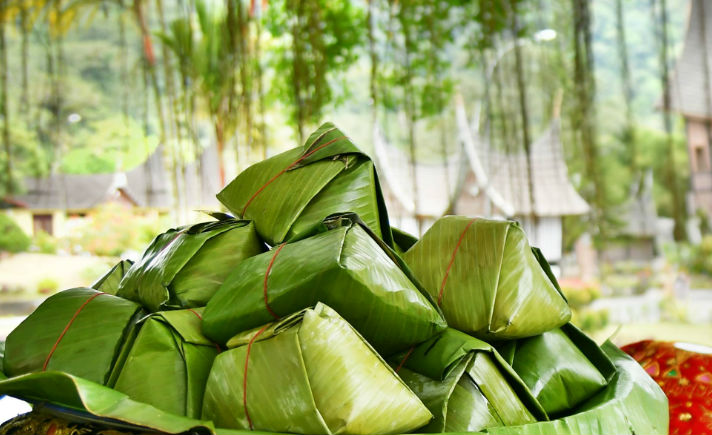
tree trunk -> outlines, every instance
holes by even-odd
[[[512,19],[511,23],[514,40],[515,68],[519,103],[519,107],[522,130],[522,136],[526,160],[526,169],[528,200],[530,209],[528,216],[531,222],[531,239],[538,244],[538,217],[536,211],[536,204],[533,169],[533,158],[531,148],[531,140],[529,122],[526,86],[524,80],[523,63],[521,49],[521,45],[516,41],[520,32],[520,28],[516,3],[512,4]]]
[[[374,30],[374,25],[375,17],[373,12],[375,8],[374,4],[376,0],[368,0],[367,21],[369,52],[370,61],[371,65],[370,72],[369,90],[370,94],[372,109],[371,118],[371,131],[374,132],[377,127],[378,121],[378,106],[379,102],[377,89],[378,57],[376,50],[376,44]]]
[[[411,54],[414,48],[414,43],[412,37],[408,14],[408,10],[409,6],[405,3],[400,3],[398,17],[404,37],[404,63],[403,67],[404,73],[404,106],[406,117],[409,158],[409,163],[411,167],[411,172],[412,190],[414,211],[413,214],[417,224],[418,230],[418,234],[422,236],[422,221],[420,216],[419,191],[417,177],[417,146],[415,134],[416,112],[416,106],[415,97],[413,89],[413,76],[411,60]]]
[[[637,145],[635,137],[634,120],[633,110],[632,106],[633,94],[628,57],[623,0],[616,0],[616,30],[617,48],[620,65],[620,75],[624,101],[625,111],[625,122],[623,130],[623,139],[628,151],[633,182],[637,184],[635,191],[639,198],[643,191],[644,179],[639,167]]]
[[[214,125],[217,145],[217,150],[219,166],[219,180],[221,189],[225,184],[225,175],[224,160],[223,156],[225,139],[224,136],[224,127],[222,119],[218,117],[216,117]]]
[[[304,0],[297,0],[297,10],[295,16],[294,23],[291,30],[292,34],[293,53],[292,84],[295,102],[296,118],[296,126],[298,139],[298,143],[302,144],[304,140],[305,109],[302,89],[300,88],[301,78],[307,73],[302,70],[303,63],[302,59],[303,55],[301,32],[300,32],[304,6]]]
[[[585,191],[587,199],[592,205],[592,220],[594,225],[598,230],[598,239],[601,244],[605,244],[607,237],[607,226],[605,212],[605,186],[602,180],[598,161],[599,157],[594,126],[596,117],[594,104],[595,96],[595,79],[593,75],[593,55],[591,47],[591,34],[590,7],[589,0],[572,0],[574,16],[574,77],[577,108],[574,118],[574,129],[580,132],[580,140],[583,150],[586,175],[591,187]]]
[[[242,1],[238,1],[238,29],[240,33],[239,44],[239,67],[240,79],[242,112],[244,123],[244,139],[243,143],[247,150],[251,151],[253,147],[253,125],[252,102],[251,69],[251,62],[250,49],[248,43],[250,38],[248,18]]]
[[[124,127],[124,131],[123,146],[126,151],[132,146],[128,143],[129,133],[129,77],[127,59],[128,53],[124,17],[124,0],[119,0],[119,10],[117,15],[119,36],[119,53],[121,85],[121,104]]]
[[[166,120],[164,114],[162,98],[155,68],[155,58],[149,29],[148,28],[142,6],[142,0],[134,0],[133,7],[133,12],[141,33],[143,42],[143,56],[147,71],[153,91],[158,120],[159,120],[159,143],[162,148],[162,162],[166,173],[170,174],[174,173],[171,163],[171,150],[167,143],[166,126]],[[176,210],[180,207],[177,199],[178,189],[177,182],[174,176],[170,176],[171,181],[170,186],[171,190],[172,208],[174,214],[173,218],[177,223],[178,217]]]
[[[20,10],[21,42],[21,87],[20,112],[26,119],[29,115],[29,87],[28,83],[29,77],[28,59],[29,55],[29,32],[27,28],[28,13],[26,4],[22,1]]]
[[[687,239],[685,223],[686,218],[685,199],[679,188],[676,176],[673,130],[671,108],[671,101],[668,59],[668,52],[669,42],[667,30],[667,7],[666,0],[660,0],[660,12],[657,21],[657,33],[659,45],[659,61],[661,72],[661,82],[663,90],[663,109],[662,113],[664,126],[666,134],[667,160],[665,167],[665,178],[673,197],[673,215],[674,225],[673,234],[676,241],[683,241]],[[655,0],[651,0],[652,11],[655,17]]]
[[[261,23],[262,18],[261,16],[254,20],[255,24],[255,70],[257,89],[257,99],[259,106],[259,117],[260,115],[259,128],[260,141],[262,152],[262,158],[266,160],[268,153],[268,143],[265,113],[265,108],[263,82],[263,73],[261,55],[261,34],[262,36]]]
[[[185,196],[185,165],[182,156],[182,137],[178,114],[180,113],[177,101],[174,77],[174,70],[171,64],[170,53],[170,49],[163,43],[161,43],[161,50],[162,66],[165,83],[165,92],[167,97],[169,110],[168,116],[170,120],[169,127],[174,144],[171,148],[171,172],[175,186],[174,193],[174,200],[177,205],[176,212],[181,224],[187,221],[187,200]],[[163,34],[168,34],[167,26],[164,13],[162,0],[156,0],[156,8],[158,13],[159,21]]]
[[[14,192],[13,173],[13,161],[9,130],[8,90],[7,81],[8,60],[7,51],[5,29],[6,19],[5,14],[6,12],[4,3],[0,5],[0,54],[1,58],[0,71],[0,90],[2,98],[0,101],[0,112],[3,118],[2,135],[3,146],[6,155],[5,174],[6,179],[5,194],[11,198]]]

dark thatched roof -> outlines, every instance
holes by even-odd
[[[40,210],[88,210],[111,199],[120,192],[138,207],[166,209],[171,208],[170,179],[161,162],[161,150],[160,146],[144,163],[129,171],[104,174],[53,174],[43,178],[30,177],[25,179],[26,194],[13,197],[13,202],[26,208]],[[205,150],[201,157],[200,178],[198,174],[197,163],[193,162],[187,165],[182,188],[185,193],[186,206],[196,208],[218,206],[215,194],[219,188],[217,157],[216,150],[212,147]],[[203,187],[199,193],[198,186]]]

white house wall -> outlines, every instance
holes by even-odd
[[[538,217],[536,229],[534,229],[530,218],[518,218],[529,239],[531,245],[539,248],[542,252],[546,259],[550,262],[558,263],[562,257],[562,219],[559,217]]]

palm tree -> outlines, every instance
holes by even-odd
[[[208,9],[203,1],[198,1],[196,5],[201,33],[197,48],[194,52],[193,60],[200,90],[205,102],[213,124],[217,146],[219,163],[219,177],[221,186],[225,184],[224,151],[226,142],[234,133],[238,116],[235,111],[230,110],[230,99],[235,81],[235,72],[232,66],[232,55],[228,35],[225,16]]]

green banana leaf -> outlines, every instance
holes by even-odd
[[[174,414],[196,418],[200,417],[204,389],[210,369],[219,349],[201,333],[201,309],[189,309],[154,313],[141,320],[141,328],[127,355],[123,366],[114,371],[110,385],[137,401],[149,404]]]
[[[4,379],[7,377],[4,373],[4,363],[5,345],[5,341],[0,341],[0,380]]]
[[[547,419],[547,415],[524,383],[491,345],[449,327],[446,331],[392,360],[401,367],[398,373],[406,383],[421,399],[433,414],[435,419],[421,432],[472,432],[503,425],[515,425]]]
[[[411,431],[427,423],[433,416],[416,396],[356,331],[335,311],[323,304],[318,304],[312,309],[306,309],[282,320],[235,336],[227,344],[234,348],[219,355],[216,359],[207,384],[202,417],[211,420],[220,427],[313,434],[391,434]]]
[[[315,233],[324,217],[336,213],[353,212],[359,215],[370,228],[391,247],[392,241],[386,208],[374,164],[368,156],[364,154],[337,128],[331,123],[325,123],[310,136],[303,147],[295,148],[255,164],[243,171],[216,196],[231,211],[242,218],[254,220],[259,235],[269,244],[274,245],[304,238]]]
[[[120,283],[118,295],[140,303],[153,312],[166,309],[201,307],[205,305],[229,273],[243,260],[264,251],[265,247],[258,237],[253,222],[231,219],[223,219],[170,230],[156,237],[138,262],[133,265]]]
[[[120,282],[124,276],[133,264],[133,262],[129,260],[122,260],[116,264],[104,275],[94,282],[90,287],[94,289],[106,293],[115,295],[118,290]]]
[[[563,415],[604,387],[615,373],[615,368],[603,351],[585,334],[569,323],[560,328],[533,337],[507,342],[498,348],[503,356],[527,385],[549,415]]]
[[[446,325],[439,311],[425,291],[420,289],[400,257],[380,240],[353,213],[328,217],[324,225],[331,229],[309,238],[283,245],[244,261],[229,276],[207,305],[204,316],[203,333],[214,341],[223,344],[232,336],[323,301],[336,310],[348,321],[382,354],[389,355],[426,340],[444,329]]]
[[[660,435],[668,433],[668,401],[662,390],[642,368],[639,364],[608,341],[601,348],[615,365],[616,373],[607,386],[593,397],[577,407],[574,414],[559,419],[509,427],[491,427],[486,431],[491,434],[513,435],[585,434],[592,435],[622,434],[627,435],[641,434]],[[50,371],[25,375],[0,381],[0,395],[6,394],[37,403],[49,402],[74,411],[71,418],[76,418],[79,411],[84,411],[86,416],[109,426],[128,423],[168,433],[178,433],[192,431],[199,433],[213,433],[212,422],[195,420],[169,414],[151,406],[133,401],[121,393],[103,386],[63,373]],[[247,434],[244,430],[219,428],[213,432],[219,435]],[[256,435],[261,432],[249,432]]]
[[[394,250],[400,255],[402,255],[415,244],[418,240],[418,238],[404,231],[394,227],[391,227],[392,235],[393,236]]]
[[[627,435],[644,434],[655,435],[668,433],[669,415],[667,398],[662,390],[652,378],[642,369],[638,363],[611,343],[607,341],[601,348],[614,364],[616,372],[608,386],[576,408],[571,415],[554,420],[518,426],[491,428],[486,431],[491,434],[512,435],[586,434],[614,434]]]
[[[452,216],[448,216],[438,220],[402,257],[426,289],[439,302],[449,326],[486,340],[514,339],[537,335],[567,323],[571,316],[571,312],[566,301],[537,260],[528,243],[526,236],[518,224],[514,222]]]
[[[54,414],[64,416],[76,421],[83,421],[100,423],[110,427],[133,428],[139,431],[151,430],[172,434],[186,433],[207,434],[215,433],[213,423],[208,421],[202,421],[172,414],[146,404],[132,400],[124,394],[108,387],[60,371],[47,371],[28,374],[0,380],[0,395],[9,395],[51,409]]]
[[[123,343],[131,341],[136,332],[136,321],[144,314],[140,306],[133,302],[108,294],[100,293],[93,289],[77,288],[60,292],[48,298],[7,336],[3,368],[8,377],[46,370],[58,370],[98,383],[105,384],[111,371],[115,364],[122,364],[118,357]]]

